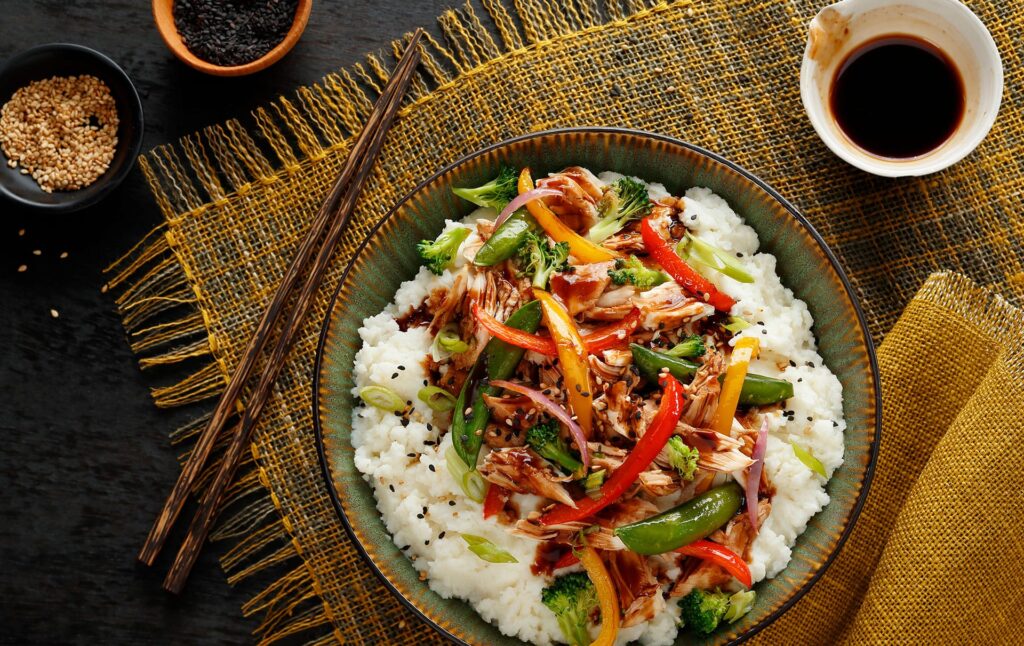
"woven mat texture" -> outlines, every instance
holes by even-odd
[[[440,17],[441,36],[425,44],[423,72],[396,123],[318,298],[254,437],[252,460],[233,489],[235,503],[215,536],[236,541],[223,564],[233,582],[273,565],[283,574],[243,609],[263,617],[259,637],[270,640],[312,629],[346,641],[395,643],[438,639],[389,597],[347,541],[325,490],[312,437],[311,385],[316,338],[333,289],[347,260],[375,221],[420,181],[462,156],[507,137],[555,127],[599,125],[639,128],[672,135],[720,153],[759,175],[797,205],[821,233],[851,277],[877,343],[894,324],[928,274],[952,269],[1020,304],[1024,299],[1023,215],[1024,159],[1023,17],[1015,0],[974,0],[968,3],[994,34],[1006,68],[1006,92],[996,127],[973,155],[942,174],[916,179],[885,180],[857,171],[835,158],[816,137],[800,105],[797,75],[808,23],[821,1],[785,0],[698,1],[666,4],[569,2],[476,0]],[[148,153],[140,161],[167,222],[111,268],[111,279],[132,343],[144,368],[184,362],[196,369],[186,380],[154,389],[156,404],[173,407],[218,395],[332,180],[395,59],[388,51],[236,121],[230,121]],[[972,547],[956,556],[943,549],[962,536],[951,513],[987,514],[1020,487],[1001,461],[1021,454],[999,430],[1024,418],[1024,410],[1005,405],[1006,391],[1020,391],[1020,367],[998,352],[998,338],[982,314],[942,304],[957,293],[941,280],[924,289],[884,347],[887,436],[873,494],[853,541],[826,580],[766,635],[777,643],[821,642],[820,625],[841,625],[853,615],[885,532],[892,530],[890,545],[912,545],[930,536],[927,550],[884,552],[851,637],[899,642],[911,633],[875,635],[867,619],[896,619],[892,606],[917,609],[915,630],[950,628],[937,612],[958,603],[957,575],[975,575],[997,555]],[[980,541],[1017,534],[1006,576],[1022,561],[1019,519],[1008,513],[970,531]],[[933,461],[926,460],[934,444],[951,446]],[[900,583],[910,575],[922,580],[911,593]],[[991,619],[985,612],[962,618],[966,625]],[[178,433],[186,440],[204,420]],[[1012,609],[986,597],[987,608]],[[980,632],[995,643],[1000,634]]]

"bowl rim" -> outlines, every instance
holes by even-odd
[[[185,44],[174,22],[173,15],[174,0],[152,0],[151,9],[156,29],[165,45],[178,59],[197,71],[211,75],[225,77],[244,76],[261,71],[273,65],[290,52],[299,41],[307,26],[312,9],[313,0],[297,0],[295,16],[283,39],[264,55],[248,63],[232,66],[222,66],[207,61],[193,54]],[[170,15],[170,21],[162,20],[161,15],[166,10]]]
[[[109,67],[112,73],[121,77],[125,82],[130,91],[127,110],[133,121],[137,121],[137,131],[133,141],[128,146],[129,160],[115,173],[105,180],[106,172],[95,180],[105,182],[95,193],[89,196],[54,204],[34,201],[15,194],[0,183],[0,193],[6,198],[20,205],[41,211],[63,214],[81,210],[94,205],[106,197],[124,181],[134,168],[143,143],[145,123],[142,103],[137,89],[131,78],[123,68],[109,56],[95,49],[79,44],[64,42],[54,42],[34,46],[17,53],[5,61],[0,68],[0,79],[14,66],[30,55],[45,51],[70,51],[97,59]],[[126,115],[120,111],[121,106],[115,103],[119,110],[118,116],[123,119]]]
[[[733,646],[743,643],[771,624],[786,612],[809,591],[827,570],[844,546],[865,504],[873,479],[881,440],[882,424],[881,386],[876,353],[863,310],[848,278],[834,254],[817,231],[798,209],[765,182],[739,165],[703,148],[674,137],[637,129],[595,126],[559,128],[533,132],[505,139],[464,156],[443,168],[418,184],[404,196],[370,229],[349,260],[327,307],[315,354],[312,387],[312,415],[317,454],[328,494],[351,543],[376,576],[398,601],[443,637],[460,646],[472,645],[441,626],[420,609],[393,584],[372,559],[358,537],[346,514],[331,471],[320,416],[320,388],[324,354],[338,297],[356,261],[384,224],[417,193],[442,176],[477,157],[518,142],[546,136],[568,134],[611,134],[628,135],[657,140],[679,146],[723,164],[757,186],[778,202],[808,233],[823,252],[839,278],[849,297],[864,337],[871,372],[875,408],[874,431],[861,490],[834,548],[818,569],[792,596],[767,616],[744,633],[727,642],[726,646]]]

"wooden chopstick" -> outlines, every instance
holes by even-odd
[[[230,479],[275,378],[279,372],[291,341],[309,308],[325,272],[332,253],[348,221],[354,204],[376,158],[419,61],[419,41],[423,32],[418,29],[410,40],[404,55],[357,138],[338,178],[296,253],[270,305],[264,314],[210,420],[151,530],[139,555],[140,561],[151,565],[165,543],[170,531],[213,448],[214,444],[271,336],[300,278],[305,277],[301,293],[283,329],[272,357],[265,364],[258,389],[249,402],[242,422],[232,430],[233,438],[210,490],[204,495],[186,540],[167,578],[166,587],[179,592],[207,534],[225,487]],[[315,252],[316,260],[309,266]]]

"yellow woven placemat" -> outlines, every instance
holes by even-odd
[[[577,125],[631,126],[676,136],[723,154],[761,176],[801,208],[847,268],[878,342],[931,271],[956,270],[1020,303],[1024,298],[1024,266],[1019,241],[1024,230],[1019,200],[1024,184],[1020,34],[1023,21],[1013,0],[969,1],[990,29],[1005,58],[1007,92],[994,130],[974,154],[938,176],[893,181],[869,176],[839,162],[816,137],[800,107],[797,76],[808,22],[820,3],[800,0],[746,0],[661,3],[527,0],[476,0],[440,17],[441,42],[432,39],[424,47],[424,70],[392,131],[315,308],[291,356],[253,441],[253,460],[232,489],[235,503],[214,537],[236,541],[222,562],[232,582],[274,566],[283,574],[244,608],[263,617],[258,636],[270,640],[312,629],[354,641],[435,639],[384,592],[344,537],[320,476],[312,433],[310,385],[316,336],[333,288],[347,259],[375,221],[421,180],[456,159],[493,142],[530,131]],[[253,113],[246,123],[232,120],[148,153],[140,161],[167,222],[111,267],[111,279],[132,342],[144,368],[181,363],[197,367],[184,381],[153,389],[158,406],[175,406],[218,395],[346,153],[350,134],[358,129],[394,60],[378,55]],[[201,419],[177,435],[182,441],[203,424]]]

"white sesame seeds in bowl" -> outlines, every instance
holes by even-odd
[[[95,204],[118,186],[133,168],[142,142],[143,124],[141,102],[129,77],[115,62],[97,51],[74,44],[48,44],[29,49],[9,59],[0,69],[0,195],[15,202],[49,212],[71,212]]]

